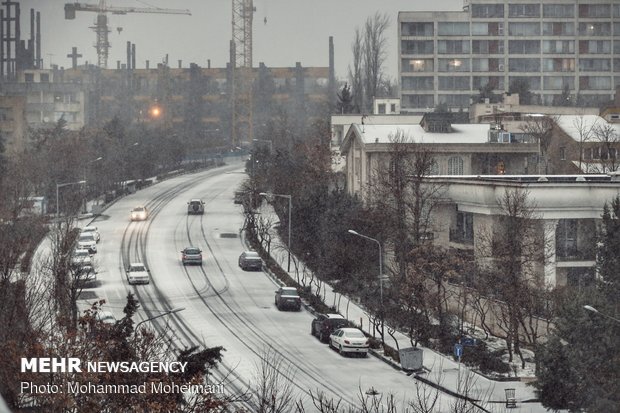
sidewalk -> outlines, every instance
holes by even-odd
[[[451,358],[427,348],[418,346],[423,352],[423,365],[426,372],[418,373],[414,376],[421,380],[452,394],[462,394],[458,391],[459,381],[463,383],[464,378],[468,376],[473,377],[474,384],[468,394],[470,398],[488,400],[488,404],[501,406],[503,411],[506,401],[506,389],[515,389],[516,408],[506,409],[515,412],[544,412],[548,411],[540,403],[535,402],[536,396],[534,392],[534,388],[521,381],[495,381],[476,373],[468,367],[455,361]],[[326,304],[334,307],[349,320],[360,326],[368,335],[373,335],[373,328],[368,315],[364,309],[354,301],[343,295],[334,292],[332,287],[328,284],[323,282],[320,294]],[[284,248],[273,248],[277,246],[285,246],[286,242],[280,239],[277,233],[273,229],[271,254],[272,258],[278,262],[283,270],[287,269],[288,253]],[[396,331],[394,335],[401,349],[412,347],[409,338],[403,333]],[[272,221],[277,223],[278,219],[271,205],[262,204],[260,215],[274,217]],[[401,365],[383,356],[381,351],[373,354],[399,370]],[[385,341],[387,345],[396,348],[394,340],[387,332],[387,326],[385,326]],[[297,279],[292,257],[290,274],[292,279]],[[310,279],[306,275],[306,285],[310,285]],[[312,285],[313,292],[317,292],[317,285]],[[496,412],[495,406],[490,407]]]

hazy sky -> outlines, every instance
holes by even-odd
[[[304,66],[328,66],[328,37],[334,36],[336,76],[345,79],[351,56],[350,47],[356,26],[362,26],[366,18],[378,11],[386,13],[392,21],[388,31],[389,55],[386,64],[387,73],[394,78],[397,74],[397,11],[436,10],[461,10],[464,0],[254,0],[255,9],[253,31],[253,65],[263,62],[269,67],[293,67],[298,60]],[[148,59],[152,68],[168,54],[170,67],[177,67],[180,58],[184,68],[193,62],[205,68],[210,58],[212,67],[224,67],[228,60],[232,13],[231,0],[107,0],[108,6],[129,7],[150,7],[190,9],[192,16],[147,14],[108,15],[110,28],[109,39],[111,46],[108,67],[115,68],[117,60],[125,61],[127,40],[136,44],[136,66],[142,69]],[[70,68],[72,62],[66,56],[75,45],[83,56],[78,63],[96,63],[95,34],[89,27],[93,25],[96,13],[88,12],[77,12],[75,20],[64,20],[64,5],[69,0],[22,0],[22,40],[30,37],[29,21],[30,7],[41,12],[42,54],[46,68],[53,64]],[[98,0],[78,0],[82,3],[98,4]]]

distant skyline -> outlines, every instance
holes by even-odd
[[[253,23],[253,64],[256,68],[260,61],[271,67],[292,67],[299,61],[304,67],[328,66],[328,38],[334,36],[336,77],[345,80],[351,57],[351,44],[356,26],[361,28],[367,18],[377,11],[388,14],[391,23],[387,33],[389,51],[385,66],[386,75],[397,78],[397,27],[398,11],[449,10],[462,10],[463,0],[436,0],[432,2],[407,0],[254,0],[255,11]],[[151,14],[108,15],[110,50],[108,68],[116,68],[118,59],[125,64],[127,40],[136,44],[136,66],[143,69],[148,59],[152,69],[168,55],[170,67],[176,68],[180,59],[184,68],[193,62],[205,68],[209,58],[213,67],[224,67],[229,59],[229,41],[231,37],[232,0],[106,0],[108,6],[126,7],[190,9],[192,16]],[[64,4],[72,1],[62,0],[21,0],[22,41],[30,37],[30,7],[41,13],[42,58],[46,69],[52,64],[67,68],[71,66],[71,59],[67,57],[74,45],[82,56],[77,62],[82,66],[86,61],[96,65],[95,34],[91,28],[97,13],[77,11],[75,20],[64,20]],[[97,4],[99,0],[81,0],[82,3]]]

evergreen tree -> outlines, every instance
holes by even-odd
[[[338,101],[337,102],[337,111],[342,114],[352,113],[353,109],[353,97],[350,86],[346,82],[341,91],[341,92],[337,94]]]

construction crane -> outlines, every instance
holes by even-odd
[[[66,3],[64,7],[65,11],[65,19],[75,19],[76,11],[96,12],[97,14],[95,25],[91,27],[96,32],[96,42],[95,46],[98,57],[98,66],[102,68],[107,68],[107,63],[110,45],[108,38],[109,29],[107,19],[107,13],[119,15],[124,15],[130,13],[143,13],[174,14],[191,15],[190,11],[186,9],[145,8],[133,7],[123,7],[107,6],[105,0],[100,0],[97,5],[93,4],[73,2],[75,3]]]
[[[256,10],[253,4],[253,0],[232,0],[232,23],[231,58],[232,80],[232,118],[231,143],[233,147],[252,143],[253,133],[252,81],[252,32],[253,14]]]

